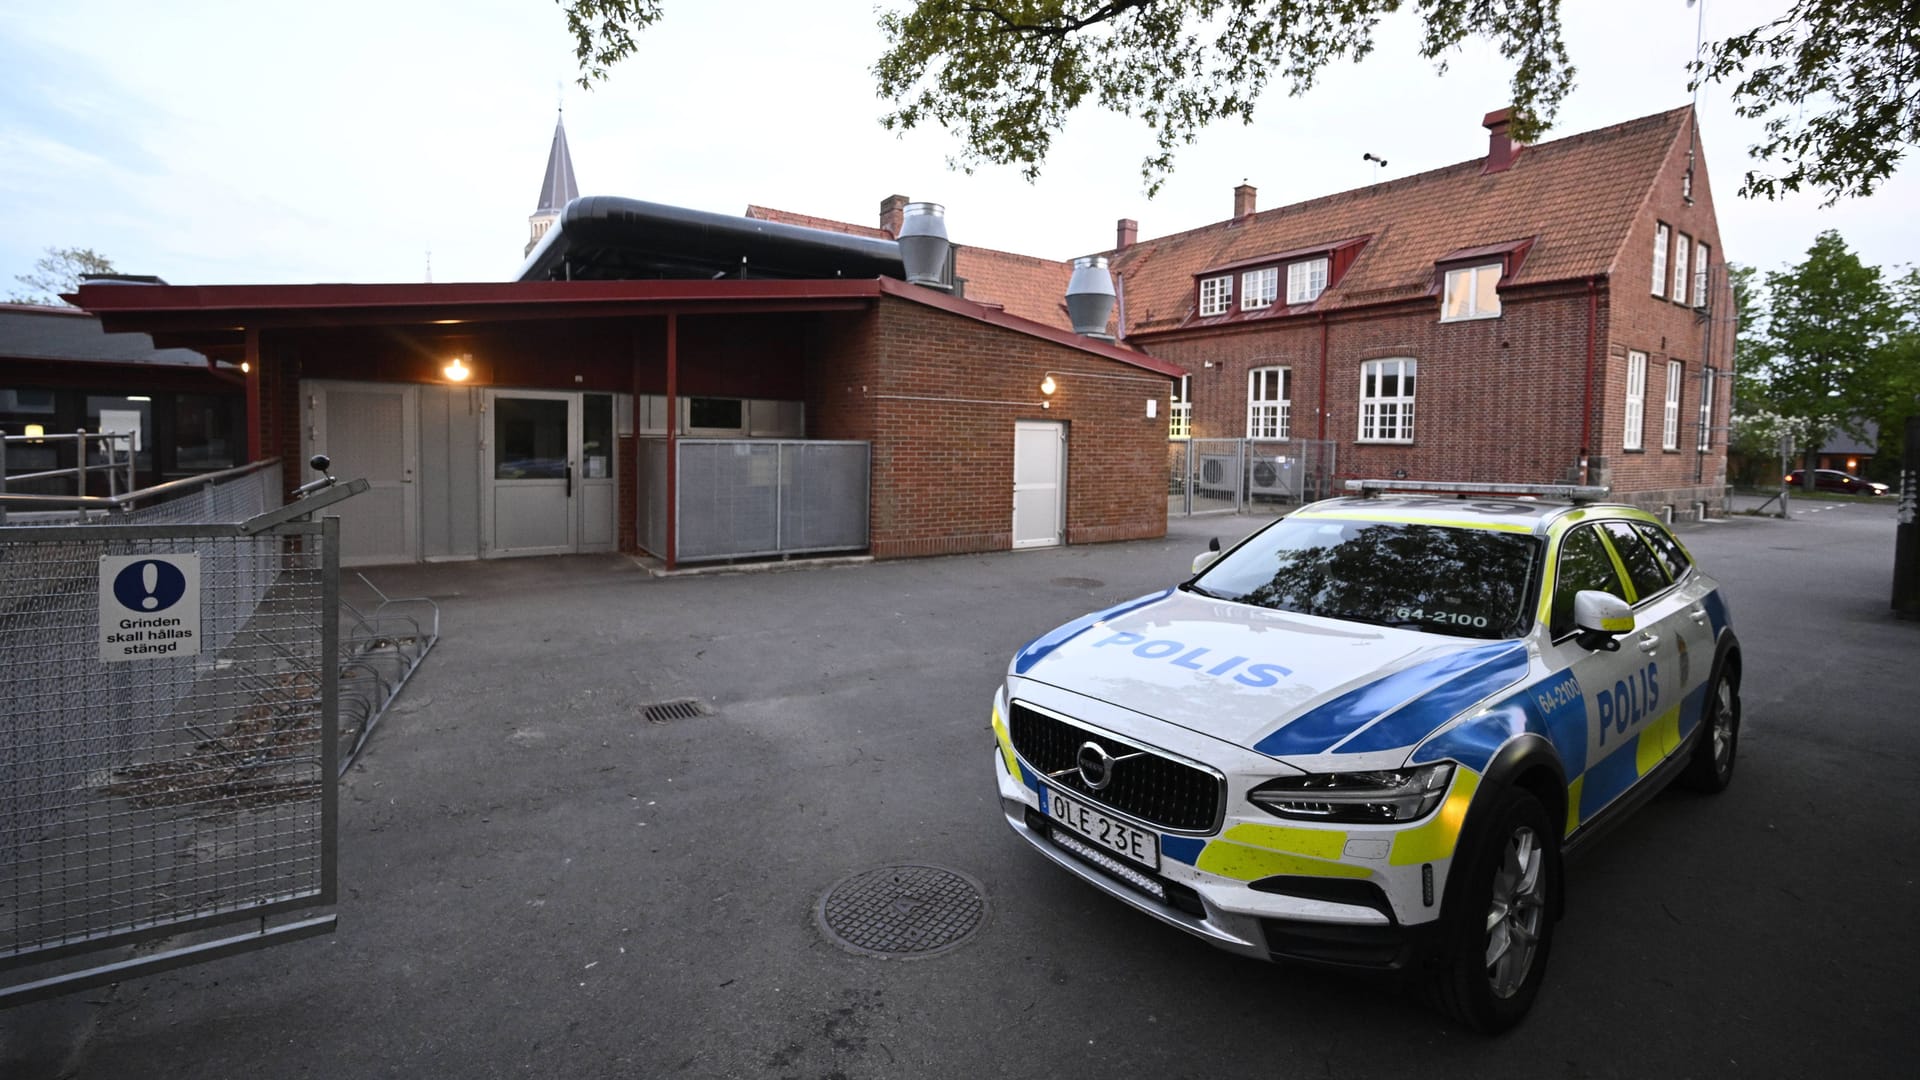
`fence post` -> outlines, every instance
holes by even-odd
[[[6,437],[3,431],[0,431],[0,494],[4,494],[6,490]],[[0,525],[5,525],[7,512],[4,501],[0,499]]]
[[[1905,426],[1902,465],[1899,480],[1892,607],[1902,619],[1920,619],[1920,504],[1920,446],[1920,416],[1908,418]]]

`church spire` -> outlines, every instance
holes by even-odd
[[[563,113],[557,121],[536,210],[529,218],[530,236],[523,254],[529,253],[560,215],[566,204],[579,195],[567,142]]]

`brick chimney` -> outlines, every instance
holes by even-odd
[[[1520,149],[1510,138],[1508,132],[1511,120],[1511,108],[1505,108],[1487,113],[1482,122],[1489,132],[1489,151],[1483,169],[1483,175],[1506,171],[1517,157]]]
[[[906,196],[896,194],[883,199],[880,204],[879,226],[891,236],[898,238],[902,226],[905,208],[911,200]]]
[[[1124,250],[1134,245],[1137,239],[1138,229],[1138,223],[1135,219],[1118,219],[1116,230],[1115,250]]]
[[[1247,217],[1253,214],[1255,210],[1256,187],[1244,182],[1234,189],[1234,205],[1233,218],[1238,219]]]

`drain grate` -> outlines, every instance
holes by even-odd
[[[895,865],[867,871],[846,878],[828,890],[816,907],[816,918],[823,932],[836,944],[855,953],[882,958],[920,958],[952,950],[972,936],[985,921],[986,905],[983,892],[976,881],[956,871],[929,865]]]
[[[643,709],[643,716],[648,722],[658,723],[697,718],[708,714],[708,710],[704,703],[696,699],[684,699],[648,705]]]

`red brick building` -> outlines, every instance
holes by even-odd
[[[646,548],[674,563],[680,552],[673,515],[654,546],[642,535],[650,505],[685,513],[701,481],[670,465],[656,476],[642,468],[646,448],[684,455],[703,441],[746,454],[771,444],[867,443],[871,457],[868,489],[831,496],[868,500],[863,549],[880,558],[1164,536],[1166,519],[1163,465],[1168,388],[1182,370],[1160,360],[889,277],[851,280],[640,280],[388,285],[184,286],[86,283],[76,299],[111,331],[143,330],[158,342],[247,367],[248,458],[298,461],[325,451],[337,476],[370,478],[373,490],[339,505],[347,561],[365,563]],[[722,516],[771,480],[773,468],[707,501]]]
[[[1609,485],[1615,496],[1651,508],[1721,508],[1734,326],[1712,194],[1692,110],[1680,109],[1529,147],[1509,140],[1505,111],[1487,115],[1485,156],[1417,175],[1276,209],[1258,211],[1252,186],[1235,188],[1231,217],[1203,228],[1142,241],[1135,221],[1121,219],[1109,258],[1120,298],[1113,327],[1121,344],[1189,370],[1170,414],[1175,436],[1332,441],[1340,476],[1511,482],[1579,481]],[[967,296],[1059,326],[1068,325],[1060,298],[1072,264],[960,247],[956,259]],[[748,214],[779,222],[796,216],[754,206]]]

